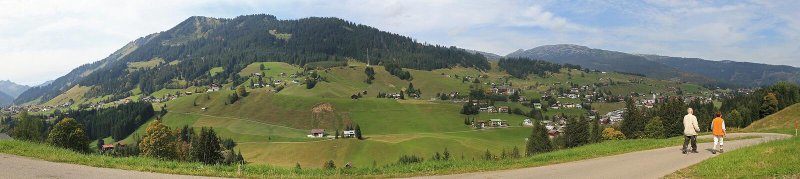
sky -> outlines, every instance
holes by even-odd
[[[0,5],[0,80],[8,80],[27,85],[36,85],[62,76],[80,65],[100,60],[139,37],[169,29],[190,16],[203,16],[229,18],[249,14],[271,14],[281,19],[296,19],[313,16],[322,17],[336,17],[414,38],[421,42],[478,50],[504,55],[520,49],[528,49],[543,45],[560,44],[574,44],[629,53],[705,58],[711,60],[743,61],[800,67],[800,1],[681,1],[657,0],[635,1],[600,0],[584,1],[533,1],[411,0],[384,1],[360,0],[308,0],[286,1],[255,0],[249,1],[170,0],[148,1],[76,0],[1,0]]]

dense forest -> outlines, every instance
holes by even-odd
[[[540,60],[536,60],[525,58],[504,58],[499,60],[498,65],[501,68],[506,71],[511,75],[517,78],[525,79],[530,75],[536,75],[540,77],[544,77],[547,72],[558,73],[561,68],[580,69],[582,68],[577,65],[566,64],[562,65],[545,61]]]
[[[143,102],[132,102],[127,104],[122,104],[116,107],[100,109],[80,110],[70,111],[59,114],[58,119],[69,118],[73,118],[83,125],[89,139],[93,140],[110,136],[116,141],[124,139],[142,125],[155,115],[155,113],[151,103]]]
[[[379,64],[388,63],[395,64],[402,68],[429,70],[459,66],[485,70],[490,68],[485,56],[475,53],[470,53],[458,48],[418,43],[411,38],[379,30],[368,26],[357,24],[336,18],[320,18],[316,17],[293,20],[280,20],[272,15],[243,15],[232,19],[223,19],[203,17],[192,17],[179,24],[174,28],[138,39],[119,51],[103,61],[83,66],[69,74],[69,78],[60,79],[52,85],[37,88],[23,94],[15,103],[19,104],[37,99],[41,97],[41,101],[46,101],[69,89],[74,84],[94,87],[88,92],[87,97],[93,97],[126,92],[139,87],[144,93],[148,94],[163,88],[180,88],[192,85],[204,85],[212,83],[231,83],[238,84],[244,81],[237,73],[252,62],[271,61],[279,61],[303,66],[325,61],[325,64],[341,64],[335,62],[350,59]],[[160,57],[166,60],[155,67],[129,70],[128,63],[147,61]],[[222,67],[224,71],[217,74],[210,74],[209,70],[216,67]]]

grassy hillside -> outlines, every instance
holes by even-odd
[[[760,131],[780,129],[794,129],[795,121],[800,120],[800,116],[797,115],[800,114],[800,104],[794,104],[774,114],[768,116],[760,120],[755,121],[752,124],[745,128],[745,130],[750,131]]]

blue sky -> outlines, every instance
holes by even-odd
[[[209,1],[205,0],[113,1],[76,0],[72,1],[42,0],[0,0],[0,73],[0,80],[8,79],[22,84],[33,85],[62,76],[77,66],[102,59],[125,44],[139,37],[168,29],[192,15],[230,18],[240,15],[261,13],[274,15],[281,19],[294,19],[312,16],[336,17],[414,38],[421,42],[479,50],[504,55],[516,50],[551,44],[575,44],[604,49],[634,53],[703,58],[713,60],[728,60],[800,66],[800,10],[800,1],[675,1],[659,0],[637,1],[548,1],[469,1],[465,0],[337,1],[326,0],[274,1]]]

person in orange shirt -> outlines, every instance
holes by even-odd
[[[712,154],[716,154],[717,150],[717,146],[719,145],[719,152],[722,153],[724,152],[723,147],[723,138],[726,134],[726,129],[724,121],[721,116],[721,113],[718,112],[713,120],[711,125],[714,144],[712,152]]]

